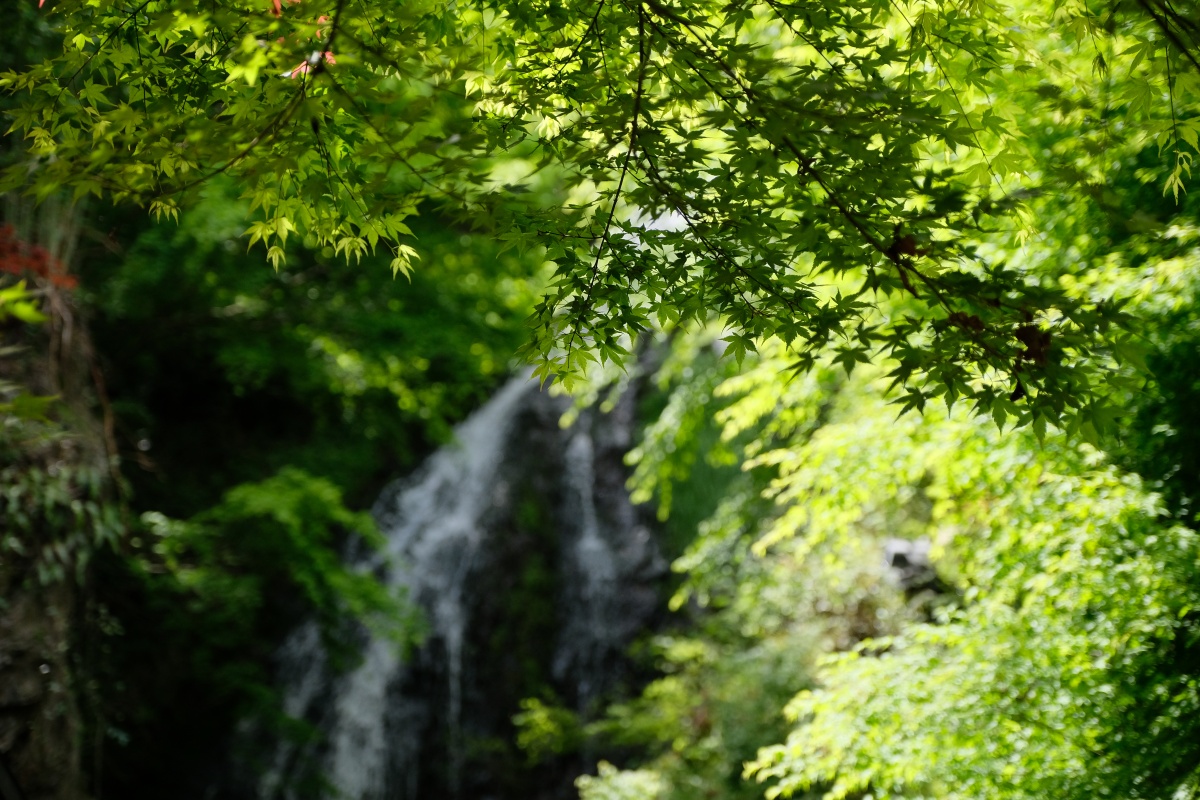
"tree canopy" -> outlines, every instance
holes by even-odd
[[[1197,8],[1193,2],[911,2],[859,0],[853,3],[685,0],[524,0],[509,5],[256,0],[51,0],[42,11],[63,46],[48,59],[4,74],[14,129],[27,139],[27,155],[9,166],[2,185],[45,195],[63,188],[142,204],[173,217],[212,176],[231,175],[250,199],[248,237],[278,269],[291,236],[354,261],[380,246],[390,250],[395,272],[414,269],[409,217],[434,206],[541,254],[557,275],[535,312],[528,351],[543,376],[575,377],[593,360],[621,359],[638,331],[721,320],[730,353],[738,359],[772,338],[787,345],[793,369],[810,369],[818,352],[832,350],[845,368],[885,358],[905,408],[964,398],[980,412],[1028,423],[1104,428],[1117,366],[1139,361],[1123,297],[1085,278],[1099,265],[1069,254],[1027,259],[1016,250],[1044,234],[1039,198],[1070,195],[1110,211],[1116,203],[1109,178],[1121,170],[1149,169],[1158,189],[1177,199],[1185,190],[1200,136]]]

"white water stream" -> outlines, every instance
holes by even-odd
[[[511,510],[511,476],[503,473],[515,465],[552,472],[555,536],[560,545],[561,596],[545,599],[556,609],[559,627],[549,672],[582,709],[608,685],[610,666],[653,605],[653,590],[645,587],[658,555],[645,530],[632,525],[633,514],[617,474],[617,491],[602,495],[596,487],[598,446],[587,423],[562,432],[556,427],[557,412],[543,414],[542,428],[513,430],[524,409],[535,416],[535,404],[557,409],[526,376],[514,379],[456,429],[454,441],[434,454],[413,476],[384,490],[373,512],[387,545],[363,564],[363,569],[383,569],[387,585],[406,594],[424,613],[430,638],[406,663],[396,643],[374,635],[367,639],[361,663],[349,673],[331,676],[315,623],[297,628],[279,654],[287,715],[312,720],[325,734],[324,746],[278,745],[270,768],[258,782],[256,795],[262,800],[286,800],[294,796],[288,783],[296,772],[316,763],[337,800],[433,800],[430,787],[417,784],[431,754],[427,740],[434,720],[439,728],[439,773],[447,776],[441,791],[447,799],[464,797],[468,754],[464,715],[469,676],[488,672],[490,664],[469,663],[472,611],[493,599],[473,592],[472,583],[497,567],[485,562],[498,508]],[[438,688],[406,680],[418,666],[445,683]],[[537,438],[545,452],[538,452],[526,437]]]

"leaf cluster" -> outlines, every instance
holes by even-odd
[[[557,281],[534,313],[527,349],[543,377],[577,377],[590,361],[625,358],[627,336],[643,329],[721,321],[734,360],[773,338],[794,349],[799,370],[832,348],[846,368],[890,358],[901,403],[920,410],[931,397],[969,400],[979,412],[1022,423],[1095,425],[1103,420],[1108,366],[1122,351],[1128,319],[1118,298],[1080,297],[1048,278],[983,247],[997,230],[1033,228],[1027,198],[1042,193],[1077,193],[1081,185],[1040,169],[1024,132],[1051,128],[1074,137],[1080,119],[1100,119],[1094,135],[1075,142],[1077,172],[1103,171],[1105,150],[1154,145],[1167,160],[1166,189],[1178,198],[1196,151],[1196,44],[1190,4],[988,3],[870,0],[839,4],[686,0],[526,0],[506,7],[297,3],[276,14],[257,0],[145,0],[129,7],[90,0],[64,0],[53,7],[63,40],[62,53],[0,79],[16,100],[13,129],[25,137],[32,162],[14,165],[3,185],[44,194],[60,187],[136,201],[171,217],[214,175],[231,175],[245,190],[256,218],[246,233],[278,268],[294,235],[354,262],[384,244],[394,271],[410,273],[414,258],[408,222],[424,198],[495,233],[507,244],[536,248],[556,270]]]

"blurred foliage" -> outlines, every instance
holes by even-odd
[[[235,722],[254,717],[279,736],[311,736],[313,732],[282,715],[272,682],[271,656],[285,634],[298,623],[315,618],[331,654],[344,665],[355,662],[359,622],[395,638],[398,648],[412,643],[421,627],[402,597],[391,595],[373,576],[343,562],[340,544],[350,532],[373,544],[380,539],[370,516],[345,508],[340,490],[328,481],[290,467],[263,481],[235,486],[217,504],[187,520],[172,520],[155,511],[143,514],[120,558],[103,558],[98,568],[96,593],[106,621],[105,653],[90,677],[101,687],[103,723],[109,743],[104,769],[105,789],[151,795],[173,784],[185,795],[202,790],[190,781],[213,779]]]
[[[806,535],[820,539],[853,532],[857,520],[889,511],[918,477],[933,503],[926,530],[936,544],[939,566],[962,592],[963,606],[945,612],[935,624],[910,625],[897,637],[869,642],[824,664],[821,691],[800,694],[788,707],[789,718],[799,723],[785,745],[765,749],[749,770],[760,778],[775,779],[768,797],[812,788],[828,799],[851,796],[1018,797],[1169,797],[1195,788],[1200,738],[1200,634],[1194,609],[1200,539],[1190,530],[1164,521],[1161,505],[1135,479],[1105,467],[1099,455],[1054,440],[1039,450],[1028,438],[982,430],[959,419],[892,427],[884,452],[852,446],[831,429],[778,457],[823,465],[832,457],[857,477],[852,486],[822,480],[804,467],[786,478],[787,488],[807,497],[790,508],[804,509]],[[860,428],[873,424],[855,414],[840,424]],[[860,413],[878,417],[879,406],[860,401]]]
[[[1192,252],[1182,252],[1173,259],[1181,285],[1173,291],[1166,291],[1156,298],[1156,312],[1147,319],[1146,336],[1149,344],[1146,362],[1149,379],[1144,389],[1132,398],[1128,422],[1123,428],[1119,443],[1111,448],[1118,462],[1144,476],[1162,493],[1170,511],[1185,523],[1194,520],[1200,493],[1200,423],[1195,412],[1200,400],[1200,324],[1194,311],[1199,298],[1192,282],[1200,267],[1200,254],[1195,247],[1200,238],[1200,228],[1174,230],[1179,249],[1191,244]]]
[[[45,316],[40,313],[36,299],[32,297],[23,280],[16,283],[0,288],[0,323],[6,322],[11,318],[27,323],[32,324],[45,321]]]
[[[9,567],[17,566],[21,572],[9,578],[19,578],[27,569],[40,584],[49,584],[64,580],[83,582],[93,555],[99,549],[113,546],[125,532],[119,509],[109,495],[107,471],[90,466],[67,463],[62,458],[71,445],[62,432],[24,420],[18,426],[5,419],[0,438],[0,501],[0,562]]]
[[[19,438],[32,431],[20,431],[21,421],[29,423],[47,421],[47,414],[56,398],[52,396],[39,396],[31,393],[17,381],[0,377],[0,424],[4,427],[2,436]],[[29,325],[45,322],[46,318],[39,309],[39,301],[23,280],[12,283],[0,278],[0,326],[23,323]],[[0,347],[0,360],[11,362],[26,349],[24,344],[5,342]],[[5,460],[15,463],[18,458],[17,454],[10,452]]]
[[[576,713],[555,703],[549,703],[540,698],[533,697],[520,700],[520,710],[512,719],[517,732],[516,744],[525,754],[530,762],[534,764],[562,754],[577,751],[584,741],[585,737],[582,723]]]
[[[1040,443],[1031,430],[1015,434],[956,410],[897,417],[887,403],[883,371],[860,369],[847,381],[831,363],[802,380],[780,381],[787,354],[765,351],[750,368],[717,384],[708,407],[747,470],[741,493],[731,492],[675,566],[687,576],[673,605],[692,620],[687,635],[663,638],[658,662],[666,674],[634,701],[615,706],[593,732],[640,745],[634,764],[660,784],[654,798],[749,797],[815,793],[819,797],[1179,797],[1197,789],[1200,733],[1200,536],[1174,520],[1161,499],[1095,449],[1051,431]],[[883,561],[884,541],[893,538],[931,540],[934,564],[948,594],[903,593]],[[609,771],[585,784],[587,792],[619,792],[627,773]]]
[[[134,520],[116,550],[101,554],[92,577],[97,636],[93,682],[103,703],[90,723],[104,743],[102,790],[125,796],[200,795],[225,763],[235,723],[253,716],[278,735],[309,737],[314,732],[282,717],[271,682],[271,657],[291,626],[315,616],[337,665],[352,665],[362,623],[392,635],[400,648],[420,637],[421,625],[401,598],[389,596],[371,573],[358,573],[342,561],[351,540],[372,546],[380,536],[364,512],[385,483],[419,463],[505,376],[536,288],[539,261],[501,253],[491,239],[431,223],[422,240],[425,269],[410,280],[394,279],[382,264],[351,272],[329,262],[332,254],[295,245],[289,267],[275,273],[244,252],[240,204],[217,186],[201,205],[175,222],[149,227],[123,211],[105,211],[93,217],[91,247],[81,268],[79,293],[102,361]]]
[[[503,254],[489,238],[431,224],[423,239],[425,269],[411,281],[397,280],[377,264],[351,271],[329,262],[330,255],[296,248],[294,264],[276,274],[244,252],[240,204],[217,190],[197,211],[139,234],[126,253],[106,257],[102,250],[81,270],[98,351],[102,352],[118,418],[118,433],[140,508],[187,517],[210,505],[233,483],[261,479],[289,464],[335,481],[358,506],[369,502],[382,483],[448,437],[452,424],[481,402],[508,370],[510,356],[523,335],[520,321],[533,301],[538,261]],[[109,215],[98,221],[125,237],[124,217]]]
[[[632,700],[611,705],[603,719],[583,727],[586,740],[638,754],[635,760],[659,782],[656,798],[686,800],[719,797],[742,800],[761,796],[761,787],[742,779],[744,763],[788,731],[782,709],[797,692],[812,685],[816,659],[821,652],[851,645],[864,637],[897,632],[903,621],[917,617],[873,553],[908,515],[922,516],[920,503],[907,505],[886,525],[880,521],[824,549],[820,558],[810,557],[801,541],[782,542],[765,555],[761,545],[778,516],[770,495],[781,472],[777,464],[762,462],[739,471],[704,501],[711,511],[674,564],[682,582],[670,605],[678,614],[674,629],[651,638],[643,655],[661,673]],[[712,356],[713,336],[676,340],[655,374],[668,397],[662,417],[648,426],[642,445],[629,454],[637,463],[632,483],[647,497],[665,489],[685,497],[710,484],[710,476],[694,467],[699,454],[746,464],[747,454],[783,437],[802,439],[823,425],[846,380],[828,364],[794,380],[786,380],[786,360],[750,359],[742,371]],[[606,771],[586,784],[590,792],[618,791],[625,773]],[[697,439],[717,442],[710,448],[696,449]]]
[[[29,371],[26,361],[32,348],[42,344],[29,326],[40,326],[48,318],[41,312],[39,298],[25,283],[0,276],[0,330],[5,334],[0,342],[0,566],[4,594],[30,579],[43,586],[65,580],[83,582],[95,551],[115,544],[124,533],[118,505],[113,500],[104,464],[80,456],[80,438],[55,417],[58,397],[33,394],[23,382]]]
[[[331,483],[290,467],[263,481],[236,486],[225,494],[220,503],[186,522],[174,521],[154,511],[142,515],[147,541],[134,543],[143,550],[139,563],[147,580],[156,574],[170,575],[189,610],[215,611],[252,628],[261,606],[271,597],[299,595],[327,629],[348,619],[367,619],[381,613],[397,616],[398,604],[372,574],[356,571],[345,564],[337,548],[338,535],[355,534],[373,547],[383,540],[369,515],[345,508],[340,491]],[[271,583],[290,583],[292,591],[268,591]]]
[[[577,781],[581,800],[658,800],[662,787],[662,780],[650,771],[619,771],[609,762],[600,762],[598,768],[598,776],[581,776]]]

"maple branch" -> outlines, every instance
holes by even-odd
[[[583,299],[580,311],[580,323],[576,325],[568,342],[566,358],[569,365],[571,352],[582,325],[582,315],[591,309],[592,296],[599,279],[599,267],[604,248],[610,234],[610,230],[629,169],[631,159],[637,145],[638,127],[644,93],[644,83],[648,58],[646,49],[644,15],[643,7],[639,4],[639,67],[637,85],[634,97],[628,147],[623,162],[618,182],[606,222],[597,249],[591,272],[591,278]]]

